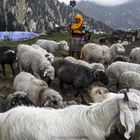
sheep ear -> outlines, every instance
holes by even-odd
[[[48,57],[49,55],[50,54],[45,54],[45,57]]]
[[[126,131],[124,134],[125,138],[128,139],[129,139],[132,133],[133,131],[134,133],[135,128],[135,124],[134,119],[130,110],[128,107],[127,103],[125,103],[127,102],[123,100],[124,101],[120,101],[119,107],[120,105],[120,118],[121,124],[125,127]]]

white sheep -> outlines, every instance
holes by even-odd
[[[138,47],[134,48],[133,48],[130,53],[129,58],[129,62],[134,63],[140,64],[140,48]]]
[[[132,88],[139,90],[140,90],[140,74],[136,72],[132,71],[126,71],[128,72],[123,72],[120,77],[119,80],[119,85],[120,89],[127,88],[127,87]]]
[[[64,58],[70,62],[77,64],[83,65],[93,70],[95,70],[99,69],[105,71],[104,65],[100,63],[93,63],[89,64],[88,62],[81,60],[75,59],[74,57],[68,56]]]
[[[96,102],[100,102],[107,98],[106,95],[107,97],[107,93],[109,93],[109,91],[106,87],[100,86],[93,86],[89,92],[89,96],[91,100],[91,102],[98,103]]]
[[[105,137],[110,134],[111,126],[113,126],[116,121],[120,120],[122,125],[125,127],[125,131],[124,135],[126,139],[129,139],[131,135],[135,130],[135,125],[139,125],[140,119],[140,97],[135,94],[124,95],[119,93],[116,98],[110,99],[104,100],[106,101],[100,103],[96,103],[92,106],[76,105],[71,106],[64,109],[58,109],[60,110],[52,109],[48,109],[22,106],[14,108],[4,113],[0,113],[0,136],[1,140],[25,140],[29,139],[38,140],[67,140],[87,139],[90,140],[105,140]]]
[[[25,70],[25,71],[33,73],[34,76],[35,74],[35,77],[40,78],[45,77],[49,77],[51,80],[54,79],[54,71],[55,71],[53,67],[47,59],[45,59],[44,55],[40,52],[39,52],[33,48],[27,45],[21,44],[20,43],[17,47],[18,53],[18,57],[20,69],[21,72],[21,70]]]
[[[140,140],[140,129],[139,124],[137,127],[136,125],[135,131],[132,136],[131,139],[132,140]],[[127,94],[135,94],[140,97],[140,91],[135,89],[131,89],[131,88],[127,90]],[[116,129],[118,129],[119,133],[123,135],[124,131],[124,129],[123,129],[121,124],[119,123],[117,124],[115,124],[115,128],[113,128],[113,130]],[[117,94],[115,93],[108,93],[106,97],[107,98],[116,98]],[[125,90],[123,89],[122,89],[117,93],[121,93],[121,91]],[[115,135],[113,132],[113,136]],[[111,140],[112,139],[115,137],[112,138],[111,136]],[[118,137],[118,134],[117,135]]]
[[[36,41],[37,46],[38,45],[49,52],[54,54],[59,50],[64,50],[68,51],[69,49],[68,43],[64,40],[57,42],[52,40],[40,39]]]
[[[107,71],[109,80],[109,85],[113,87],[117,85],[119,86],[119,79],[121,75],[123,72],[132,71],[138,73],[140,73],[140,65],[138,64],[131,63],[125,62],[118,62],[120,61],[116,62],[113,63],[109,66]]]
[[[23,91],[29,94],[27,95],[29,99],[33,102],[35,106],[45,106],[52,107],[56,108],[63,107],[63,105],[62,96],[56,91],[52,89],[48,88],[48,86],[45,81],[35,78],[34,76],[29,73],[25,72],[21,72],[15,77],[14,82],[14,87],[16,91]]]
[[[44,54],[45,58],[51,62],[53,62],[55,57],[54,56],[53,54],[48,52],[44,49],[40,47],[40,46],[36,44],[33,44],[30,46]]]
[[[84,58],[86,61],[91,62],[95,62],[105,64],[107,65],[110,64],[113,59],[114,61],[114,58],[118,55],[123,54],[125,53],[125,49],[122,44],[119,43],[115,44],[114,44],[110,47],[109,47],[105,45],[100,45],[93,43],[88,43],[84,45],[81,51],[81,56],[82,60]]]

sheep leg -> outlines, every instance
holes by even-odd
[[[59,88],[60,88],[63,94],[66,94],[64,89],[64,85],[62,81],[60,80],[59,84]]]
[[[2,68],[2,72],[4,77],[6,77],[5,69],[5,65],[3,64],[1,64]]]
[[[15,71],[13,67],[13,64],[10,64],[13,75],[14,77],[15,75]]]
[[[18,64],[20,72],[23,70],[21,62],[19,58],[18,59]]]
[[[49,79],[47,83],[49,88],[50,86],[52,81],[49,77]]]

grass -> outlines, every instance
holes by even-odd
[[[30,45],[35,43],[38,39],[45,39],[52,40],[56,41],[65,40],[69,43],[67,44],[70,44],[71,37],[69,32],[65,32],[67,33],[53,33],[50,35],[45,35],[47,36],[43,35],[42,36],[27,40],[23,41],[2,41],[0,42],[0,46],[6,46],[4,45],[9,46],[11,46],[14,50],[16,48],[18,44],[26,44]],[[93,34],[92,33],[91,40],[95,40],[93,39],[99,37],[97,36],[96,36]]]
[[[0,42],[0,46],[9,46],[13,48],[14,50],[16,48],[18,44],[26,44],[30,45],[35,43],[39,38],[45,39],[58,41],[62,40],[66,40],[69,44],[70,40],[70,34],[68,33],[52,33],[51,35],[45,36],[45,35],[31,39],[23,41],[2,41]]]

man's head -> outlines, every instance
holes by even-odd
[[[82,23],[83,21],[83,19],[81,15],[76,15],[74,18],[75,23]]]

